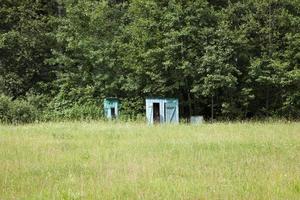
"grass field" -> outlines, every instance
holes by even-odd
[[[65,122],[15,126],[0,125],[0,199],[147,199],[300,199],[300,123],[220,123],[197,126],[180,125],[174,126],[149,126],[137,123],[77,122]]]

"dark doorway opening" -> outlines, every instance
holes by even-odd
[[[115,108],[111,108],[111,115],[112,119],[116,118]]]
[[[154,123],[160,123],[160,108],[159,103],[153,103],[153,119]]]

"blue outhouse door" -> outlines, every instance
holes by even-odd
[[[174,122],[178,122],[178,100],[172,99],[168,100],[170,99],[166,100],[165,107],[165,122],[168,123]]]

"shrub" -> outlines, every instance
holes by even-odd
[[[142,119],[145,113],[145,102],[143,98],[139,97],[134,97],[136,98],[127,98],[121,99],[120,111],[121,115],[120,117],[124,120],[135,120],[138,118]]]
[[[67,120],[92,120],[101,119],[103,115],[103,111],[102,107],[97,105],[98,104],[75,104],[71,107],[67,108],[54,109],[50,107],[48,109],[46,113],[44,113],[44,118],[48,120],[62,120],[60,119]]]
[[[10,123],[28,123],[33,122],[37,119],[38,115],[38,110],[32,105],[28,102],[24,100],[17,100],[13,101],[12,105],[9,111],[10,111],[9,115],[11,119]]]
[[[11,98],[8,97],[4,95],[0,95],[0,122],[5,123],[9,122],[10,120],[9,114],[11,112],[9,111],[12,106],[12,102]]]
[[[2,95],[0,97],[0,122],[5,123],[28,123],[32,122],[36,120],[38,116],[38,112],[36,108],[25,100],[13,100],[9,97]]]
[[[93,104],[89,105],[80,105],[76,104],[71,108],[66,110],[65,113],[65,117],[68,119],[74,120],[78,120],[89,119],[87,120],[94,119],[100,119],[102,116],[102,111],[101,107],[98,106]]]

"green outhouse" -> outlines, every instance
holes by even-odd
[[[104,101],[104,113],[106,118],[110,119],[114,119],[118,117],[119,113],[118,114],[119,110],[119,100],[116,98],[105,98]]]

